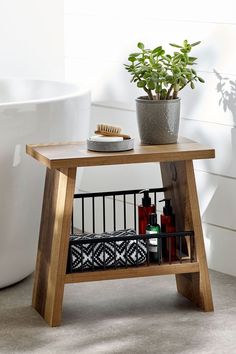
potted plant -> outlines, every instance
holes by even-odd
[[[146,49],[143,43],[139,42],[137,45],[139,51],[135,53],[131,53],[128,58],[130,64],[124,64],[126,68],[132,77],[131,82],[135,82],[137,86],[145,91],[146,96],[142,96],[136,99],[136,104],[138,125],[141,143],[148,144],[161,144],[176,143],[178,138],[179,123],[180,117],[180,103],[179,92],[189,85],[194,89],[196,81],[205,82],[202,78],[198,76],[193,67],[196,63],[197,58],[190,55],[192,48],[201,43],[199,41],[191,44],[185,39],[181,45],[170,43],[172,47],[177,48],[173,54],[167,54],[161,45],[153,49]]]

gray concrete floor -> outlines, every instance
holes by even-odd
[[[213,353],[218,354],[236,354],[236,278],[216,272],[211,272],[211,277],[215,308],[215,313],[204,313],[197,309],[187,300],[176,293],[174,276],[153,277],[66,285],[63,310],[63,319],[62,326],[57,328],[50,328],[30,305],[32,288],[32,276],[13,286],[0,291],[0,353],[60,353],[64,354],[69,353],[92,354],[99,353],[110,354],[114,353],[139,354],[149,353],[172,354],[184,353],[189,354]]]

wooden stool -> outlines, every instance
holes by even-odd
[[[127,152],[107,153],[99,153],[88,151],[85,142],[61,144],[39,145],[27,145],[27,153],[42,163],[47,167],[37,258],[32,305],[51,326],[60,326],[63,300],[64,284],[70,283],[100,280],[171,274],[176,274],[177,291],[193,302],[205,311],[213,311],[213,304],[205,251],[193,165],[192,159],[205,159],[214,157],[214,150],[203,146],[189,139],[181,138],[177,144],[163,145],[145,145],[136,144],[135,149]],[[194,230],[195,247],[194,252],[196,261],[187,263],[153,265],[89,272],[66,274],[71,216],[76,176],[77,167],[123,164],[143,163],[160,162],[163,186],[168,187],[165,197],[171,198],[176,216],[177,230]]]

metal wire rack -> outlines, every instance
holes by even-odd
[[[138,251],[140,244],[144,245],[145,255],[142,265],[148,266],[153,263],[150,256],[150,250],[149,243],[151,239],[157,239],[157,259],[154,263],[160,266],[167,263],[171,264],[176,263],[191,262],[195,262],[194,241],[194,232],[191,230],[179,230],[173,233],[143,234],[137,234],[137,196],[142,189],[136,189],[134,190],[129,190],[89,193],[78,193],[74,195],[74,200],[80,200],[79,216],[74,211],[72,214],[71,227],[71,234],[69,246],[67,273],[81,272],[86,271],[103,270],[112,268],[117,269],[120,265],[117,259],[117,249],[122,243],[123,249],[123,256],[125,260],[122,265],[124,268],[130,266],[128,259],[128,251],[130,243],[132,242],[132,248],[136,254],[136,259],[132,262],[132,266],[140,266]],[[123,228],[132,227],[136,232],[135,234],[118,236],[114,236],[106,235],[107,229],[106,223],[108,216],[112,221],[112,231],[117,231],[117,221],[116,203],[122,204],[123,211],[122,224]],[[89,213],[89,219],[91,222],[91,227],[92,233],[89,238],[77,237],[75,238],[71,235],[78,235],[78,231],[75,227],[75,218],[79,217],[81,228],[80,233],[85,234],[85,213]],[[102,215],[102,238],[96,234],[96,201],[100,198],[100,212]],[[166,187],[149,189],[149,194],[154,204],[157,205],[157,194],[166,191]],[[77,261],[77,267],[73,267],[73,247],[77,245],[77,254],[80,258],[79,267]],[[133,212],[127,216],[127,196],[129,196],[129,208],[131,199]],[[112,265],[107,263],[106,254],[106,248],[109,244],[109,254],[113,261]],[[95,261],[98,245],[100,245],[100,254],[99,268]],[[86,256],[88,259],[87,248],[90,244],[90,267],[86,266]],[[112,200],[112,208],[109,208],[109,215],[107,215],[106,203],[109,198],[110,205]],[[176,249],[174,257],[171,248],[171,242],[174,242]],[[85,200],[91,200],[90,208],[85,208]]]

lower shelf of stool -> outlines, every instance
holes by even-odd
[[[187,262],[185,263],[177,263],[157,265],[142,266],[125,268],[121,268],[105,270],[91,271],[83,271],[85,272],[66,274],[65,277],[65,283],[73,283],[94,281],[105,280],[117,279],[128,278],[141,277],[161,275],[177,274],[186,273],[192,273],[199,272],[199,262]]]

